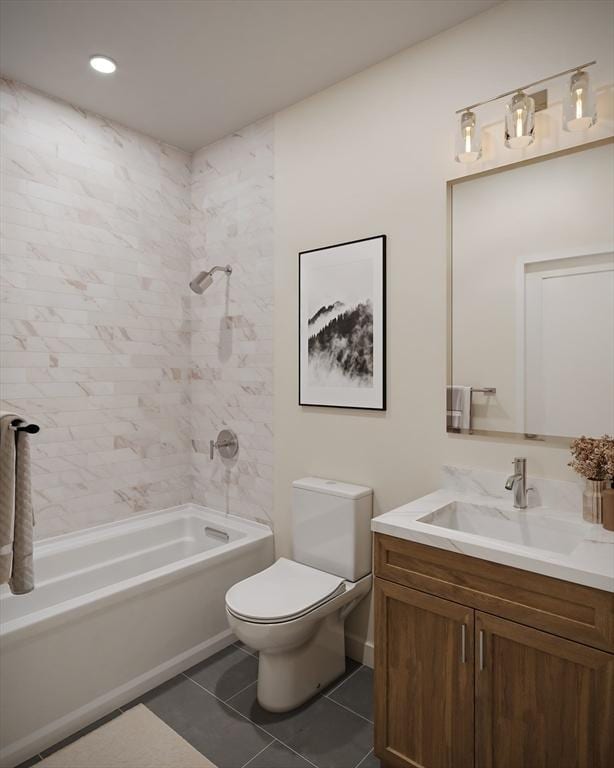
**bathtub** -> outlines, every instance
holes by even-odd
[[[36,589],[27,596],[12,596],[4,586],[0,590],[0,767],[14,766],[234,641],[225,616],[224,597],[228,587],[273,563],[273,535],[266,526],[221,514],[207,508],[189,504],[41,541],[34,546]]]

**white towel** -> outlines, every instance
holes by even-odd
[[[447,385],[447,425],[448,429],[459,430],[469,430],[471,427],[471,387],[455,385]]]
[[[22,419],[17,414],[0,412],[0,584],[7,583],[14,594],[25,594],[32,591],[34,587],[33,554],[33,528],[34,522],[31,495],[30,462],[28,434],[11,429],[11,422]]]

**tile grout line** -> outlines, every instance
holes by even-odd
[[[369,750],[369,752],[353,767],[355,768],[359,768],[370,755],[374,754],[374,747]]]
[[[332,703],[336,705],[357,716],[372,725],[375,724],[370,720],[357,712],[356,712],[347,706],[331,698],[327,695],[323,694],[323,697],[328,699]]]
[[[295,754],[302,758],[302,759],[306,761],[315,768],[319,767],[304,755],[297,751],[288,744],[282,740],[274,736],[275,741],[277,741]],[[234,698],[234,696],[224,703],[234,711],[246,718],[249,722],[265,731],[268,735],[273,735],[263,727],[259,725],[253,721],[248,717],[244,715],[233,707],[233,706],[229,704],[230,699]],[[372,725],[371,721],[370,721],[345,707],[341,707],[347,709],[350,713],[355,714],[359,717]],[[316,694],[315,698],[319,697],[322,698],[324,697],[323,694]],[[331,703],[337,704],[338,703],[330,699]],[[254,683],[250,684],[254,686]],[[251,687],[250,685],[246,687]],[[234,694],[237,695],[239,694]],[[338,705],[341,706],[343,705]]]
[[[247,760],[241,767],[242,768],[246,768],[249,764],[251,762],[257,757],[263,753],[269,747],[275,742],[275,738],[264,747],[254,755]]]
[[[336,691],[357,673],[364,665],[360,664],[357,668],[341,681],[331,690],[325,694],[321,694],[327,697]]]
[[[248,684],[236,692],[231,695],[228,700],[224,700],[217,696],[215,697],[217,698],[225,703],[232,698],[238,695],[256,683],[257,683],[257,677],[256,680],[253,680]],[[180,675],[194,682],[197,682],[183,671]],[[208,692],[215,696],[211,691],[204,686],[203,687],[200,683],[196,683],[201,687]]]
[[[252,657],[257,659],[258,655],[255,653],[253,653],[245,648],[237,645],[233,642],[233,647],[234,647],[246,654]]]
[[[228,703],[213,694],[193,679],[186,676],[186,679],[196,685],[221,703],[230,708],[234,712],[258,729],[265,733],[275,741],[277,741],[298,756],[310,764],[314,768],[320,768],[305,756],[298,752],[286,743],[272,734],[263,727],[254,722],[248,717]]]
[[[231,696],[229,698],[227,701],[233,698],[246,690],[252,686],[257,683],[257,679],[256,679],[235,693]]]
[[[243,718],[264,732],[272,738],[275,739],[276,737],[265,729],[255,723],[248,717],[235,708],[231,706],[228,702],[223,700],[196,681],[184,675],[184,677],[192,683],[201,689],[221,703],[230,708],[234,712],[238,714]],[[254,683],[250,684],[253,685]]]
[[[274,739],[283,746],[306,762],[314,768],[318,768],[318,766],[310,760],[304,755],[300,753],[296,750],[284,742],[279,739]]]

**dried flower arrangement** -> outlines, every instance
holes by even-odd
[[[607,434],[600,438],[591,438],[583,436],[573,441],[571,445],[572,460],[567,464],[575,471],[589,480],[602,481],[614,477],[614,439]]]

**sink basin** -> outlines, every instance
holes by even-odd
[[[450,530],[498,540],[533,548],[564,554],[570,554],[584,537],[585,533],[583,525],[559,520],[550,521],[541,517],[530,509],[522,511],[510,510],[489,506],[452,501],[416,521]]]

